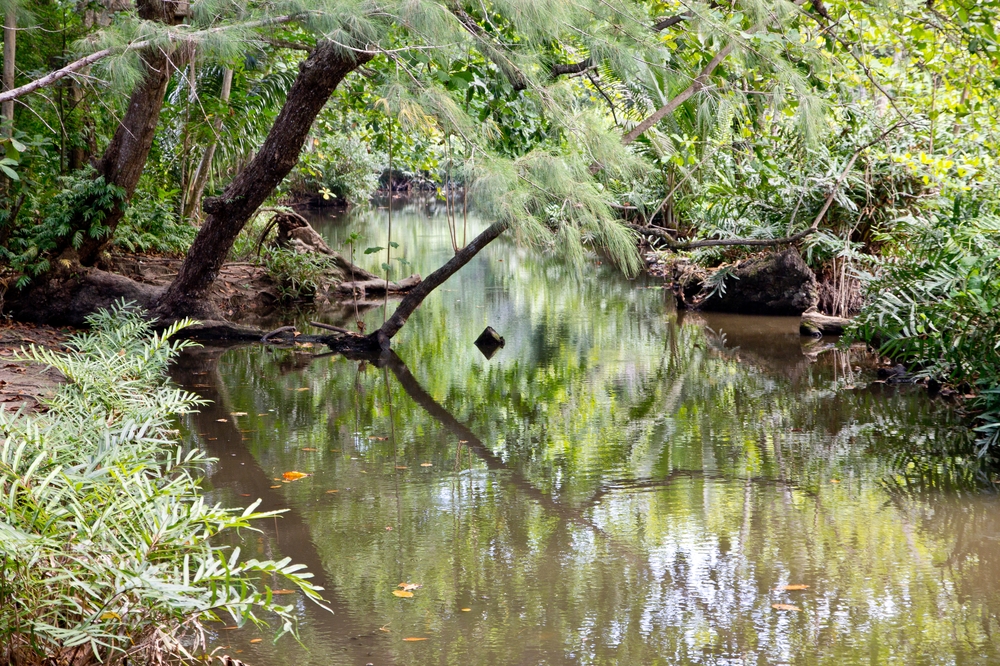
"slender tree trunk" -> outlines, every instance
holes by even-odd
[[[17,27],[15,10],[9,10],[5,17],[3,33],[4,42],[3,53],[3,91],[12,90],[15,86],[15,79],[16,31]],[[4,130],[5,136],[11,136],[13,131],[14,107],[14,99],[2,103],[0,114],[6,124]]]
[[[98,175],[104,177],[106,183],[124,188],[126,202],[133,195],[148,158],[170,76],[172,63],[168,54],[159,46],[144,49],[141,53],[144,64],[144,77],[132,93],[127,110],[97,166]],[[107,210],[102,223],[109,231],[100,238],[93,238],[88,235],[77,252],[80,263],[84,265],[93,264],[103,249],[110,243],[118,224],[124,215],[124,204]],[[163,0],[138,0],[140,18],[171,24],[175,21],[174,12],[175,3]],[[81,217],[75,227],[84,228],[90,224]],[[183,57],[189,55],[190,51],[186,49],[177,53]]]
[[[203,208],[208,215],[188,253],[178,275],[167,289],[156,311],[157,316],[170,319],[189,314],[203,317],[208,311],[202,297],[215,279],[236,237],[258,208],[295,165],[314,120],[340,82],[352,71],[371,59],[368,53],[345,54],[342,47],[324,42],[317,46],[300,66],[298,75],[274,124],[257,154],[226,188],[221,196],[206,199]]]
[[[193,222],[200,216],[200,210],[201,200],[209,175],[217,145],[217,135],[222,130],[223,118],[220,114],[213,122],[213,137],[206,149],[191,179],[191,185],[185,198],[185,205],[182,214],[183,219]],[[220,100],[223,105],[228,105],[231,94],[233,75],[233,69],[226,68],[224,72],[222,88],[220,92]]]
[[[410,316],[429,294],[464,266],[484,248],[503,233],[510,225],[506,222],[495,222],[454,255],[449,261],[429,275],[419,284],[404,296],[391,317],[384,323],[380,329],[372,334],[373,340],[383,349],[388,349],[391,338],[403,327]]]

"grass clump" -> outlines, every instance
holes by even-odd
[[[282,561],[241,560],[239,549],[217,545],[219,534],[250,527],[253,520],[274,515],[254,512],[255,504],[242,511],[205,503],[198,480],[209,458],[179,445],[171,418],[197,407],[199,399],[166,383],[166,365],[188,343],[172,341],[172,335],[191,322],[181,322],[156,335],[138,311],[124,304],[90,318],[92,331],[74,337],[67,354],[31,347],[21,357],[54,366],[68,378],[43,414],[0,415],[0,664],[110,664],[193,661],[203,646],[203,624],[226,617],[227,622],[264,624],[265,613],[279,619],[281,633],[295,630],[291,607],[275,604],[268,581],[295,586],[317,602],[321,596],[301,566]]]

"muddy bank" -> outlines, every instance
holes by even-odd
[[[64,343],[71,333],[71,329],[58,329],[47,326],[35,326],[16,323],[0,324],[0,408],[11,413],[23,408],[30,411],[44,410],[42,403],[45,398],[51,397],[58,386],[65,380],[58,371],[40,364],[15,360],[16,354],[22,349],[33,345],[55,350],[65,350]]]

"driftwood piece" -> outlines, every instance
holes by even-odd
[[[838,335],[843,334],[844,330],[852,323],[852,319],[824,315],[818,312],[813,311],[803,313],[800,322],[800,334],[805,335],[819,337],[825,334],[834,335]]]

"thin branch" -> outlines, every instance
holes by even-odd
[[[466,31],[476,39],[483,54],[501,70],[515,91],[521,91],[528,88],[528,78],[493,41],[488,34],[484,32],[472,16],[456,5],[449,5],[449,9]]]

